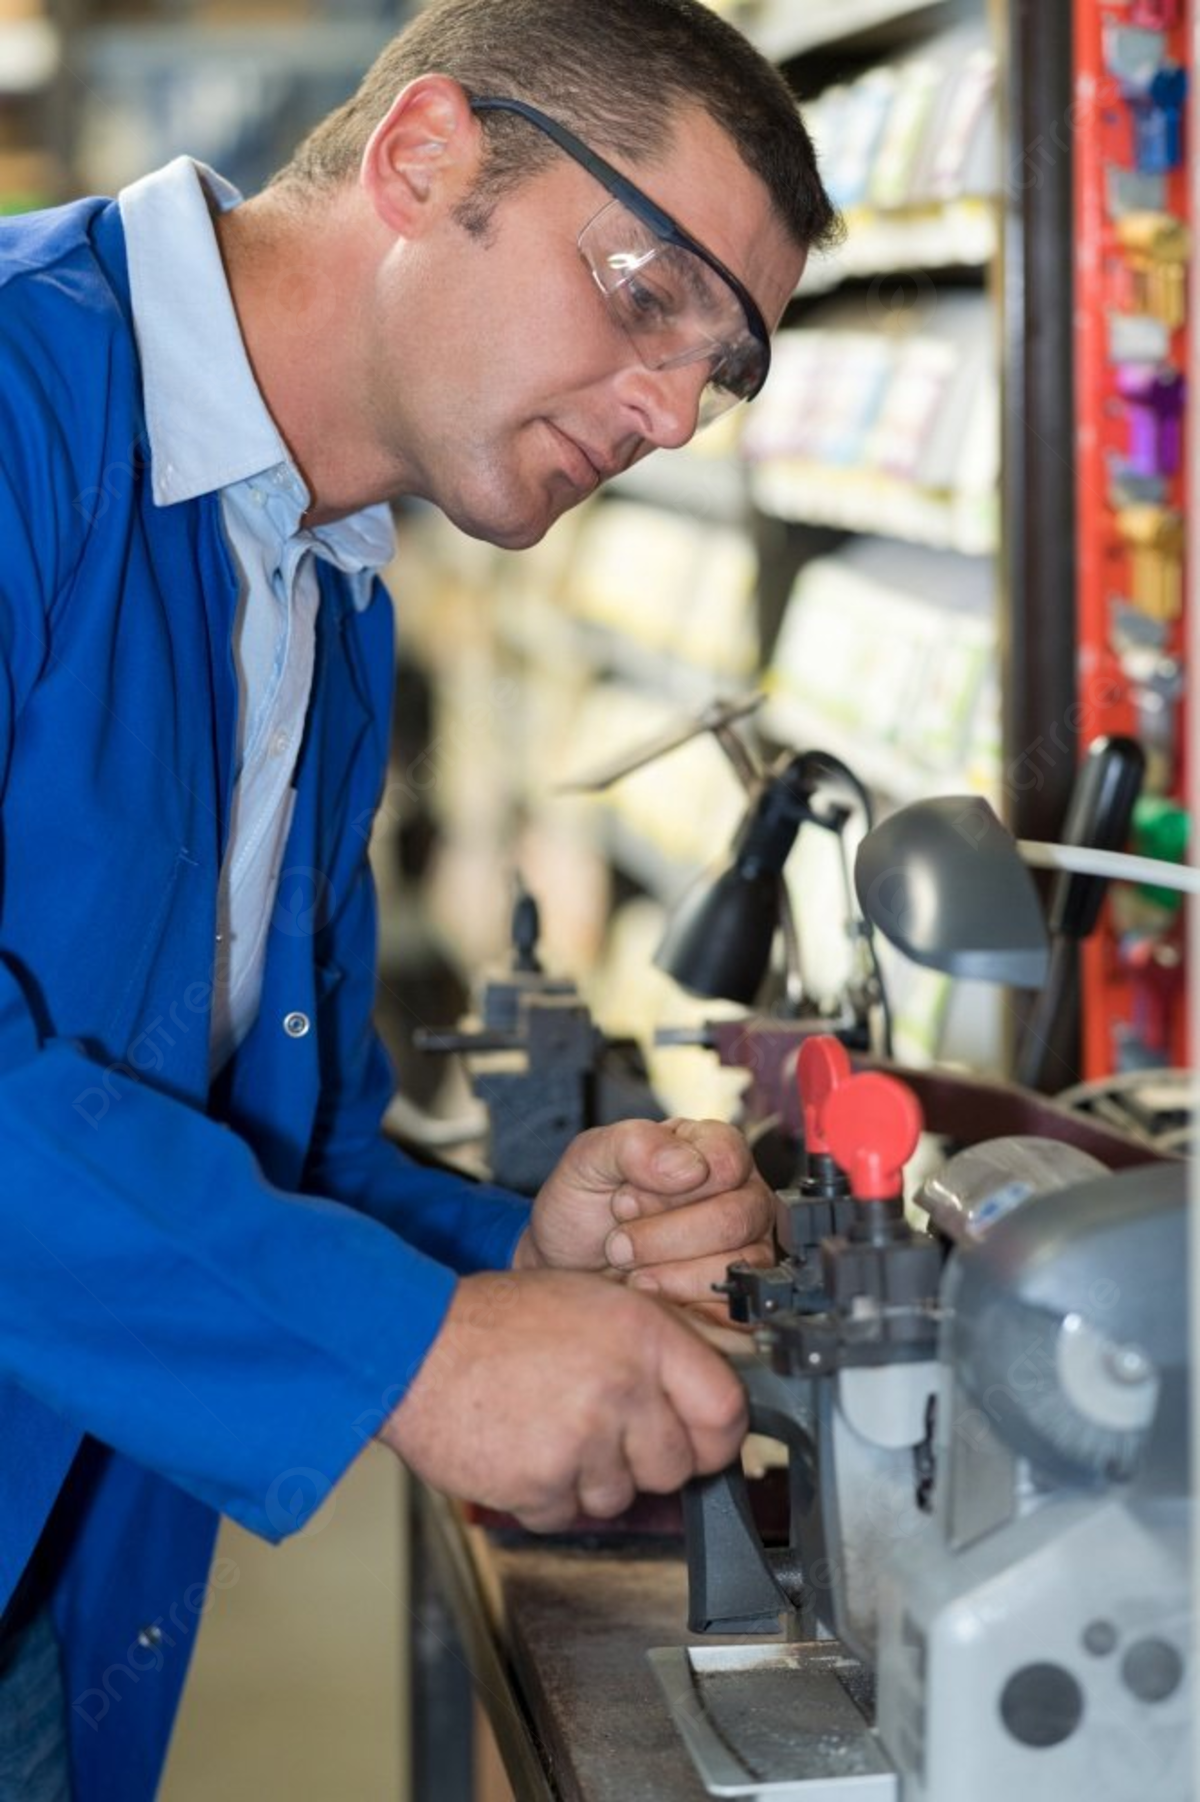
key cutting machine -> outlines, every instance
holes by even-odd
[[[694,1487],[688,1502],[692,1629],[756,1636],[786,1629],[783,1643],[652,1653],[678,1723],[714,1795],[772,1797],[777,1802],[1011,1802],[1185,1802],[1191,1793],[1191,1646],[1186,1164],[1147,1159],[1113,1172],[1079,1145],[1035,1133],[977,1134],[918,1190],[913,1227],[900,1196],[922,1121],[910,1086],[883,1072],[852,1074],[840,1045],[809,1039],[798,1055],[806,1171],[797,1193],[781,1197],[783,1261],[772,1271],[729,1270],[731,1311],[756,1329],[758,1356],[743,1364],[753,1425],[789,1446],[789,1543],[766,1549],[755,1530],[739,1467]],[[903,809],[862,841],[854,875],[863,910],[907,956],[952,974],[1036,988],[1045,978],[1045,931],[1035,897],[1004,830],[983,802],[958,796]]]
[[[789,1446],[789,1543],[766,1548],[754,1524],[740,1467],[692,1486],[686,1503],[692,1631],[787,1636],[781,1644],[662,1650],[650,1656],[711,1794],[771,1797],[776,1802],[1012,1802],[1184,1802],[1190,1794],[1190,1657],[1187,1345],[1184,1283],[1186,1166],[1163,1162],[1112,1174],[1081,1149],[1028,1135],[985,1142],[952,1156],[915,1198],[927,1229],[911,1226],[901,1199],[903,1170],[921,1132],[921,1109],[905,1085],[882,1073],[854,1074],[835,1040],[810,1039],[799,1053],[809,1168],[798,1190],[781,1198],[782,1263],[768,1271],[732,1266],[728,1283],[732,1313],[756,1328],[757,1356],[742,1363],[754,1428]]]

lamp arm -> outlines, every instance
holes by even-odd
[[[785,878],[781,872],[778,878],[778,903],[780,934],[784,950],[785,996],[790,1014],[794,1016],[799,1014],[807,997],[800,940],[795,913]]]
[[[1023,860],[1033,867],[1169,888],[1189,894],[1200,894],[1200,868],[1123,853],[1037,841],[1017,840],[1017,848]]]
[[[711,728],[713,736],[734,770],[744,790],[748,793],[753,793],[762,779],[762,775],[745,741],[730,723],[722,723]]]

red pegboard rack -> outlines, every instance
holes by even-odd
[[[1080,747],[1107,733],[1132,733],[1148,751],[1146,791],[1158,801],[1139,810],[1139,830],[1156,821],[1157,839],[1135,847],[1162,856],[1183,831],[1188,778],[1184,713],[1187,477],[1189,180],[1186,162],[1187,86],[1191,77],[1190,0],[1074,0],[1075,54],[1074,116],[1076,380],[1078,709]],[[1166,893],[1114,888],[1097,931],[1084,947],[1082,975],[1083,1075],[1092,1080],[1122,1069],[1187,1062],[1184,910]]]

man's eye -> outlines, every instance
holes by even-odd
[[[751,357],[747,349],[725,346],[714,347],[712,370],[712,380],[719,386],[733,390],[745,383],[749,372]]]
[[[622,284],[615,295],[625,313],[628,325],[643,330],[664,328],[678,312],[670,291],[634,275]]]

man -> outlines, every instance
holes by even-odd
[[[831,213],[787,90],[736,33],[692,0],[440,0],[386,50],[354,99],[318,128],[263,195],[244,203],[216,176],[183,159],[122,194],[9,223],[0,232],[0,789],[4,852],[0,952],[0,1434],[0,1797],[136,1800],[155,1791],[220,1510],[270,1538],[299,1527],[371,1433],[434,1485],[508,1509],[537,1529],[622,1510],[638,1487],[664,1491],[733,1457],[746,1423],[740,1389],[724,1361],[666,1303],[703,1304],[730,1257],[770,1258],[771,1201],[736,1133],[715,1123],[629,1123],[578,1139],[533,1203],[412,1167],[378,1133],[391,1081],[371,1028],[375,914],[360,820],[381,789],[391,674],[392,617],[374,573],[391,552],[384,502],[420,495],[469,533],[517,549],[606,479],[762,385],[772,329]],[[275,904],[280,868],[309,873],[319,904],[303,920]]]

